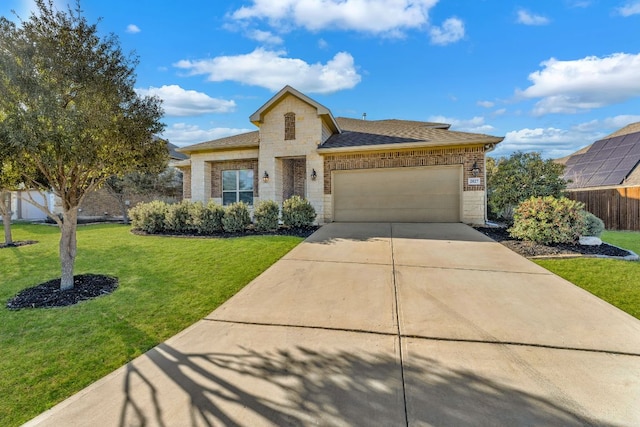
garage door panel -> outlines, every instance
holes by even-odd
[[[460,216],[461,167],[425,167],[416,168],[375,169],[352,171],[335,171],[333,177],[334,217],[335,221],[385,221],[408,222],[459,222]]]

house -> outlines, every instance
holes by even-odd
[[[292,195],[304,196],[316,208],[318,223],[337,221],[453,222],[484,224],[486,217],[485,173],[485,153],[493,149],[503,138],[480,134],[449,131],[449,124],[398,120],[377,120],[373,121],[334,117],[329,109],[290,86],[286,86],[250,116],[250,121],[259,128],[255,131],[196,144],[178,149],[191,157],[177,165],[183,172],[184,198],[199,201],[213,200],[224,205],[240,200],[254,205],[261,200],[274,200],[280,204]]]
[[[602,219],[607,229],[624,230],[640,230],[640,122],[630,124],[567,157],[556,160],[566,167],[563,177],[568,181],[568,197],[585,203],[586,209]]]
[[[142,202],[149,202],[153,200],[160,199],[170,202],[175,202],[180,200],[180,185],[181,177],[179,172],[174,177],[177,183],[177,190],[174,195],[160,194],[156,191],[142,194],[135,192],[126,191],[121,193],[115,193],[111,192],[105,187],[100,188],[92,192],[87,194],[82,204],[79,209],[79,216],[83,217],[122,218],[128,209]],[[167,141],[168,159],[168,171],[172,169],[176,172],[175,166],[189,157],[177,151],[178,147]]]

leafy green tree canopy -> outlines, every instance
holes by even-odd
[[[488,205],[494,217],[505,219],[510,222],[513,218],[513,213],[517,206],[523,201],[533,197],[553,196],[558,198],[563,195],[567,183],[562,177],[565,166],[554,162],[550,159],[544,160],[538,152],[517,152],[508,157],[503,157],[496,160],[491,158],[487,159]]]
[[[83,15],[79,3],[63,12],[56,9],[52,0],[35,0],[38,10],[17,25],[4,17],[0,18],[0,111],[6,116],[0,123],[0,149],[12,152],[26,186],[51,191],[61,200],[63,220],[47,212],[61,227],[60,253],[62,268],[62,289],[73,287],[73,268],[76,252],[77,209],[86,194],[99,186],[111,175],[120,176],[146,166],[166,162],[168,154],[165,142],[151,136],[163,130],[161,102],[157,97],[139,97],[134,88],[137,57],[123,54],[115,35],[100,36],[96,24],[89,24]]]

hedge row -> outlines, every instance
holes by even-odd
[[[242,202],[234,203],[225,207],[210,201],[208,203],[184,201],[172,205],[161,201],[153,201],[148,203],[141,203],[131,209],[129,215],[133,229],[139,230],[151,234],[167,233],[209,235],[225,232],[232,233],[242,232],[252,224],[250,213],[248,205]],[[288,227],[309,227],[316,218],[315,210],[308,201],[296,195],[284,202],[282,212],[282,223]],[[256,230],[264,232],[278,230],[280,209],[276,202],[269,200],[259,202],[255,207],[253,224]]]

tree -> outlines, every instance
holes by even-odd
[[[497,160],[488,159],[487,166],[488,200],[489,207],[495,217],[500,217],[510,222],[513,218],[513,213],[518,204],[532,197],[554,196],[559,199],[563,194],[567,183],[562,177],[565,165],[557,164],[550,159],[543,160],[539,152],[516,152],[507,158],[503,157]]]
[[[11,229],[12,206],[11,203],[11,191],[16,190],[19,186],[21,181],[20,176],[15,165],[12,161],[12,152],[8,150],[0,150],[0,214],[3,218],[4,240],[4,245],[12,245],[13,241]],[[4,116],[0,116],[1,121]]]
[[[26,187],[52,191],[62,202],[62,219],[49,211],[46,206],[40,206],[60,227],[61,290],[73,288],[73,272],[77,248],[76,232],[78,208],[87,194],[97,188],[110,176],[125,174],[146,166],[165,162],[168,155],[165,143],[151,136],[163,130],[161,102],[156,97],[141,97],[134,91],[137,57],[123,54],[115,35],[99,36],[96,24],[89,24],[82,14],[79,2],[65,11],[56,10],[52,0],[36,0],[37,12],[31,14],[28,20],[16,24],[5,18],[0,18],[0,110],[6,115],[0,124],[0,150],[11,148]]]
[[[173,168],[166,168],[158,173],[157,171],[135,172],[126,175],[122,177],[115,176],[109,177],[106,181],[104,187],[109,195],[118,201],[123,217],[125,223],[129,223],[128,214],[127,198],[133,195],[141,195],[174,199],[179,199],[182,192],[182,173]]]

